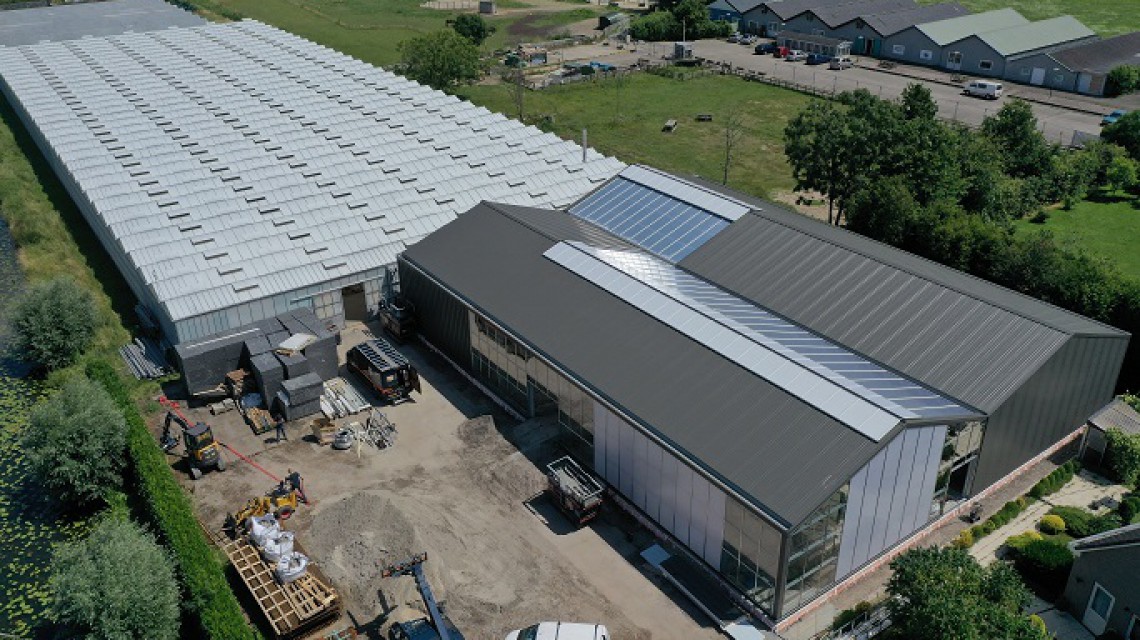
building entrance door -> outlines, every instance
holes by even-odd
[[[1033,68],[1031,74],[1030,84],[1035,85],[1042,85],[1044,82],[1046,71],[1044,68]]]
[[[1083,73],[1079,75],[1077,87],[1077,91],[1081,93],[1088,93],[1091,85],[1092,75],[1087,73]]]
[[[1090,630],[1093,634],[1098,636],[1104,632],[1116,598],[1098,584],[1095,585],[1081,623]]]
[[[364,321],[368,319],[367,307],[363,284],[358,284],[345,287],[341,290],[344,312],[346,321]]]
[[[954,71],[957,71],[961,69],[962,59],[962,54],[958,51],[954,51],[949,53],[947,61],[947,68]]]

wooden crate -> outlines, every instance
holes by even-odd
[[[275,577],[271,565],[263,560],[258,550],[244,536],[232,541],[223,534],[212,534],[212,538],[216,541],[225,553],[254,598],[278,638],[293,638],[298,637],[334,620],[338,616],[340,603],[338,595],[314,564],[310,564],[306,574],[295,580],[281,585]],[[303,549],[295,542],[295,549],[303,553]]]
[[[337,429],[336,425],[330,419],[323,417],[312,420],[312,433],[320,445],[329,445],[333,442]]]
[[[254,433],[259,435],[270,431],[274,429],[275,423],[270,413],[266,410],[255,407],[246,410],[245,415],[245,419]]]

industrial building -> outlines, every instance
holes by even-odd
[[[517,413],[556,420],[564,446],[773,621],[782,621],[943,514],[1080,429],[1089,415],[1110,399],[1130,336],[1121,331],[771,204],[635,165],[564,211],[483,202],[406,251],[398,261],[404,293],[416,303],[423,338]]]
[[[396,254],[484,199],[544,207],[568,205],[622,169],[620,162],[267,25],[250,21],[171,28],[0,48],[0,88],[141,303],[147,307],[172,343],[192,341],[307,308],[333,329],[352,318],[363,319],[394,286]],[[24,11],[84,11],[84,6]]]
[[[1080,45],[1046,53],[1040,53],[1024,57],[1019,61],[1016,72],[1020,81],[1032,84],[1035,78],[1040,78],[1043,85],[1047,76],[1049,87],[1062,90],[1092,95],[1104,95],[1107,88],[1107,75],[1116,67],[1128,65],[1140,65],[1140,31],[1101,40],[1095,40]],[[1048,73],[1035,72],[1039,68]]]

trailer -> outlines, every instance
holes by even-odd
[[[383,338],[373,338],[351,348],[346,355],[348,367],[359,375],[380,394],[385,401],[395,404],[409,399],[412,391],[421,392],[421,387],[417,371],[407,358]]]
[[[596,517],[603,502],[604,488],[600,481],[583,469],[570,456],[565,456],[547,465],[548,487],[559,509],[575,524],[580,527]]]

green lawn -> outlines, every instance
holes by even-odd
[[[1140,253],[1136,241],[1140,236],[1140,199],[1122,200],[1097,199],[1087,200],[1075,205],[1071,211],[1051,210],[1048,220],[1043,224],[1036,224],[1025,220],[1017,221],[1016,227],[1020,233],[1045,229],[1050,230],[1060,239],[1111,261],[1127,276],[1140,280]]]
[[[683,174],[695,174],[720,182],[723,170],[724,116],[733,108],[741,110],[743,134],[735,149],[729,185],[758,196],[792,188],[793,181],[783,152],[782,133],[787,121],[808,103],[809,97],[793,92],[732,77],[708,76],[687,80],[675,80],[648,74],[634,74],[622,84],[602,80],[526,93],[526,119],[567,139],[580,140],[582,128],[587,128],[590,146],[629,163],[642,163]],[[493,110],[515,116],[511,99],[505,86],[477,86],[461,89],[460,95]],[[673,133],[662,133],[661,128],[667,119],[676,119],[679,125]],[[697,113],[714,114],[713,123],[696,123]]]
[[[1040,20],[1065,15],[1072,15],[1103,37],[1107,37],[1140,30],[1140,0],[961,0],[960,3],[974,12],[980,12],[1009,7],[1014,8],[1030,20]],[[917,0],[921,4],[934,4],[945,0]]]
[[[375,65],[389,65],[399,60],[398,45],[401,41],[446,27],[446,22],[458,13],[421,7],[422,0],[211,0],[208,6],[234,10],[245,16],[273,25]],[[483,46],[488,50],[502,48],[526,40],[542,39],[546,35],[534,33],[512,35],[510,26],[529,17],[525,12],[489,18],[488,22],[496,27],[496,32]],[[568,5],[565,12],[541,13],[530,21],[534,27],[545,28],[554,34],[567,24],[595,16],[601,9],[576,7]],[[503,8],[529,6],[522,2],[508,1]]]

